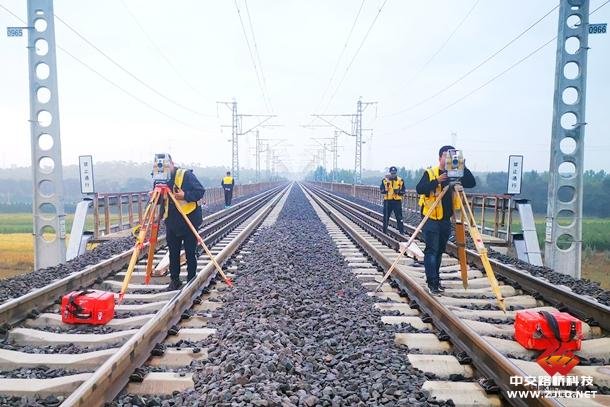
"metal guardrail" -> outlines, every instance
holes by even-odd
[[[133,228],[141,223],[144,211],[149,199],[149,191],[139,191],[137,192],[103,193],[96,193],[93,197],[93,223],[92,230],[94,239],[98,239],[101,237],[127,229]],[[239,184],[234,187],[233,197],[235,198],[258,193],[270,189],[279,184],[274,182],[267,183],[245,184]],[[206,188],[205,196],[200,202],[209,205],[215,205],[224,203],[224,190],[220,187],[214,187],[212,188]]]
[[[490,194],[482,194],[466,193],[467,197],[476,217],[479,229],[485,234],[503,240],[506,245],[511,244],[512,203],[510,195]],[[383,196],[378,186],[345,184],[322,182],[312,182],[312,184],[329,191],[351,196],[372,203],[382,205],[383,200]],[[407,190],[403,198],[403,211],[419,212],[419,196],[415,190]]]

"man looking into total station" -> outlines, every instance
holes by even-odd
[[[169,200],[168,215],[165,221],[167,242],[169,249],[169,257],[170,261],[169,268],[171,280],[167,291],[179,290],[182,285],[180,278],[180,252],[183,244],[187,262],[187,282],[195,277],[197,265],[197,257],[196,252],[197,240],[190,228],[172,200]],[[170,155],[169,160],[169,168],[172,176],[168,184],[180,206],[181,210],[186,214],[196,231],[202,223],[202,208],[197,202],[204,197],[205,190],[191,170],[176,167]]]
[[[451,217],[456,207],[451,189],[443,197],[440,204],[431,210],[432,205],[445,186],[450,182],[445,169],[445,152],[456,149],[452,146],[447,145],[440,148],[439,153],[439,164],[426,170],[416,187],[416,191],[420,196],[420,202],[421,212],[424,216],[431,212],[429,218],[422,228],[422,232],[426,245],[424,252],[424,264],[427,284],[431,294],[438,294],[444,291],[440,283],[439,272],[442,257],[451,232]],[[465,188],[471,188],[475,186],[476,182],[474,177],[468,168],[464,167],[464,174],[460,181],[461,186]]]

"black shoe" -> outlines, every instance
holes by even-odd
[[[434,295],[438,295],[442,294],[438,287],[434,286],[428,286],[428,290],[430,294]]]
[[[444,293],[445,291],[444,286],[443,288],[441,284],[440,286],[440,282],[437,288],[437,289],[440,293]]]
[[[182,286],[182,282],[179,280],[171,280],[166,290],[167,291],[173,291],[180,290]]]

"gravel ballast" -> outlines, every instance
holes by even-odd
[[[558,273],[547,267],[535,266],[510,256],[505,255],[495,250],[488,248],[489,257],[497,260],[506,264],[514,265],[520,269],[528,271],[534,276],[546,279],[551,283],[555,285],[563,285],[570,288],[577,294],[590,296],[597,299],[600,303],[610,306],[610,291],[607,291],[600,287],[598,283],[587,279],[576,279],[570,276]],[[337,193],[333,193],[345,199],[381,213],[383,213],[383,209],[381,205],[362,200],[349,195]],[[403,211],[404,223],[415,228],[420,222],[422,218],[420,214],[410,211]],[[454,236],[451,236],[450,241],[455,242]],[[471,242],[469,248],[474,249]]]
[[[96,248],[81,255],[61,265],[38,270],[6,279],[0,281],[0,304],[13,298],[16,298],[36,289],[43,287],[54,281],[65,277],[73,273],[81,271],[88,266],[96,264],[133,248],[135,240],[132,236],[118,239],[101,243]],[[204,213],[204,217],[223,209],[224,205],[210,205],[205,208]],[[249,198],[255,195],[250,195],[234,199],[234,204]]]
[[[226,291],[222,298],[223,306],[212,313],[207,326],[217,328],[217,333],[205,341],[188,344],[209,348],[209,361],[193,362],[190,369],[194,372],[195,390],[178,394],[169,399],[150,397],[146,401],[164,401],[163,405],[278,406],[427,405],[440,403],[427,397],[420,389],[426,377],[409,364],[406,351],[394,345],[394,333],[411,331],[410,326],[394,326],[381,323],[381,313],[372,308],[374,303],[351,272],[300,188],[294,186],[275,225],[260,230],[248,243],[238,266],[235,288]],[[117,406],[127,405],[133,398],[124,394],[113,403]]]

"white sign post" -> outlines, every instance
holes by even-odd
[[[81,193],[83,194],[92,194],[95,192],[93,174],[92,155],[88,155],[86,156],[79,156],[79,167],[80,173]]]
[[[509,158],[508,171],[508,175],[507,194],[512,195],[516,195],[521,193],[522,174],[523,164],[523,155],[510,155]]]

